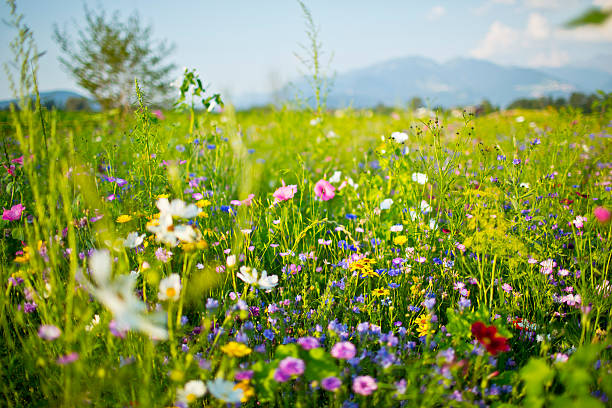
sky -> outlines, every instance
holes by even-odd
[[[594,60],[612,56],[612,18],[602,27],[585,27],[573,30],[564,29],[564,23],[592,6],[612,7],[612,0],[381,0],[377,2],[361,0],[304,0],[320,30],[325,65],[329,73],[340,73],[397,57],[419,55],[441,62],[458,57],[486,59],[500,64],[533,67],[555,67],[567,65],[587,65]],[[94,10],[119,11],[124,18],[137,11],[143,22],[153,27],[153,38],[174,43],[175,49],[167,60],[178,65],[177,76],[182,67],[196,68],[204,82],[230,100],[233,96],[271,91],[296,78],[304,71],[295,55],[302,52],[299,44],[307,44],[304,21],[299,4],[290,0],[228,0],[222,1],[194,0],[168,1],[146,0],[17,0],[18,12],[24,14],[24,21],[33,31],[38,50],[47,52],[39,61],[39,87],[41,91],[64,89],[86,94],[62,68],[58,60],[61,51],[52,38],[54,23],[74,34],[77,26],[84,26],[84,4]],[[12,60],[8,44],[15,35],[14,30],[0,23],[0,59],[3,64]],[[0,74],[0,100],[12,97],[4,69]],[[4,21],[9,18],[9,8],[3,1],[0,5],[0,15]]]

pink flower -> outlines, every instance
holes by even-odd
[[[273,197],[275,198],[274,202],[275,204],[283,201],[287,201],[292,198],[297,191],[297,185],[290,185],[286,186],[284,180],[282,182],[282,187],[280,187],[273,193]]]
[[[69,364],[78,360],[80,358],[79,357],[78,353],[74,352],[73,352],[66,355],[61,356],[56,360],[57,364],[64,365]]]
[[[161,110],[155,110],[151,112],[153,113],[152,114],[160,120],[164,120],[166,118]]]
[[[3,165],[3,166],[11,176],[15,176],[15,165],[10,165],[10,167],[8,167],[5,165]]]
[[[12,206],[10,210],[4,209],[2,220],[13,221],[21,219],[22,213],[25,208],[22,204],[18,204],[14,206]]]
[[[39,328],[38,333],[39,337],[45,340],[50,341],[57,339],[61,334],[61,330],[57,327],[53,325],[41,325]]]
[[[331,350],[331,355],[338,359],[343,359],[347,360],[353,358],[356,353],[356,347],[350,342],[339,342],[334,345]]]
[[[335,187],[326,180],[322,179],[316,183],[314,188],[316,196],[323,201],[327,201],[332,199],[335,195]]]
[[[369,395],[373,393],[378,387],[375,379],[370,376],[359,376],[354,379],[352,388],[356,394],[365,395]]]
[[[254,198],[254,194],[249,194],[246,199],[245,199],[240,203],[245,206],[251,206],[253,198]],[[296,190],[297,192],[297,187]]]
[[[11,163],[16,163],[22,165],[23,165],[23,156],[19,156],[21,157],[11,160]]]
[[[609,221],[611,217],[611,214],[609,210],[603,207],[598,207],[594,210],[594,214],[597,219],[600,223],[605,223]]]

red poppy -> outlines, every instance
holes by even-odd
[[[481,322],[476,322],[472,324],[471,329],[472,333],[482,345],[486,348],[488,352],[495,356],[501,351],[509,351],[510,349],[506,338],[497,335],[497,331],[496,327],[492,325],[487,327]]]

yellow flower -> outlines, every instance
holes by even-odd
[[[169,194],[160,194],[159,196],[158,194],[156,198],[158,199],[165,198],[169,198]]]
[[[201,208],[206,207],[210,205],[211,205],[211,203],[210,201],[205,199],[202,199],[196,202],[196,206],[200,207]]]
[[[243,403],[247,402],[249,398],[253,397],[255,394],[253,387],[250,386],[249,381],[250,380],[243,380],[238,383],[234,386],[234,390],[241,389],[243,392],[243,396],[241,400],[242,404]]]
[[[14,261],[18,263],[23,264],[28,262],[30,258],[30,248],[29,246],[25,246],[23,249],[23,254],[19,256],[16,257]]]
[[[408,241],[408,239],[405,235],[402,235],[395,237],[393,242],[395,243],[393,244],[400,246],[404,244]]]
[[[244,344],[232,341],[225,345],[220,348],[226,354],[232,357],[242,357],[247,355],[251,353],[252,349],[245,345]]]
[[[431,317],[429,314],[423,314],[416,319],[416,322],[418,326],[417,330],[419,337],[434,334],[434,330],[432,328],[430,323]]]
[[[116,220],[117,223],[124,223],[128,222],[132,220],[132,218],[130,215],[126,215],[124,214],[125,215],[120,215]]]
[[[375,272],[370,265],[374,262],[372,259],[364,258],[351,263],[350,268],[351,271],[358,271],[362,276],[367,277],[377,277],[378,273]]]
[[[372,291],[372,295],[375,296],[379,297],[382,296],[386,296],[390,294],[390,292],[388,289],[378,288],[379,289],[375,289]]]
[[[207,213],[203,211],[202,211],[198,213],[198,217],[201,218],[208,218],[208,213]]]

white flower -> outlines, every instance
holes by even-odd
[[[525,182],[521,183],[520,182],[520,187],[528,189],[530,188],[530,184],[528,183],[523,183]]]
[[[409,138],[409,137],[406,133],[402,132],[393,132],[390,137],[398,143],[402,143],[406,142]]]
[[[399,232],[403,231],[403,225],[399,224],[395,224],[397,225],[393,225],[390,229],[391,232]]]
[[[229,403],[236,403],[240,402],[243,397],[243,390],[239,388],[235,389],[235,383],[219,378],[217,378],[213,381],[208,381],[207,384],[210,394],[216,398],[222,401]]]
[[[168,334],[166,328],[160,325],[158,321],[163,319],[163,314],[153,315],[146,315],[146,305],[134,295],[134,288],[136,281],[133,275],[120,275],[111,280],[111,260],[108,250],[94,251],[90,258],[89,263],[91,274],[96,284],[95,287],[79,273],[79,282],[92,294],[111,312],[119,330],[126,330],[133,329],[142,331],[154,339],[168,339]]]
[[[422,213],[426,214],[432,211],[432,207],[424,200],[422,200],[420,204],[420,209]]]
[[[410,208],[409,210],[409,214],[412,221],[414,221],[418,218],[418,214],[414,208]]]
[[[184,387],[177,389],[177,400],[182,403],[189,404],[193,402],[198,398],[202,397],[206,392],[206,387],[203,381],[199,380],[191,380],[186,383]]]
[[[429,227],[432,231],[433,230],[437,228],[437,223],[435,219],[430,219],[429,223]]]
[[[253,284],[257,283],[258,278],[258,274],[257,270],[249,267],[243,266],[240,269],[240,271],[237,275],[241,280],[248,284]]]
[[[268,276],[266,271],[264,270],[262,273],[260,278],[258,282],[259,287],[265,290],[270,289],[278,285],[278,277],[279,276],[275,275]]]
[[[231,268],[231,267],[235,266],[236,262],[236,256],[234,255],[230,255],[227,257],[226,264],[227,266]]]
[[[391,205],[393,204],[393,200],[391,198],[387,198],[380,203],[380,209],[382,210],[386,210],[390,209]]]
[[[170,300],[174,301],[178,300],[180,294],[181,288],[181,284],[179,274],[174,273],[169,276],[161,280],[159,287],[159,291],[158,296],[159,300]]]
[[[161,213],[160,218],[165,215],[169,215],[173,217],[188,218],[192,218],[198,215],[199,211],[198,207],[194,204],[186,205],[183,201],[179,199],[175,199],[171,202],[166,198],[159,198],[156,204]]]
[[[427,175],[422,173],[416,173],[416,172],[412,174],[412,181],[416,182],[419,184],[423,185],[427,183],[428,179]]]
[[[86,331],[91,331],[93,328],[94,327],[100,323],[100,318],[98,314],[95,314],[90,324],[84,327]]]
[[[145,234],[139,235],[137,231],[136,233],[134,230],[134,232],[130,232],[126,238],[123,243],[124,246],[128,248],[135,248],[139,246],[144,242]]]
[[[340,182],[341,178],[341,171],[335,171],[331,178],[330,176],[329,182],[332,183],[336,183]]]
[[[517,123],[521,123],[525,121],[525,118],[523,116],[519,116],[515,119]]]
[[[162,242],[172,247],[178,245],[179,241],[190,243],[197,239],[198,234],[191,225],[174,225],[172,220],[176,217],[183,218],[191,218],[196,216],[200,210],[194,204],[186,205],[182,200],[176,199],[170,203],[165,197],[157,201],[157,206],[160,211],[159,219],[154,221],[147,226],[147,230],[154,233],[158,242]]]

